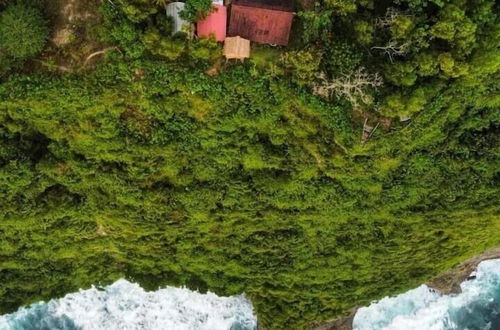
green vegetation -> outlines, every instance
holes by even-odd
[[[2,67],[7,68],[19,62],[33,57],[39,54],[43,49],[48,38],[48,29],[47,24],[41,13],[37,8],[21,3],[13,3],[0,13],[0,74],[3,70]]]
[[[180,16],[184,19],[190,22],[194,23],[201,19],[204,19],[209,13],[213,11],[212,2],[211,0],[186,0],[184,9],[180,12]]]
[[[75,67],[73,73],[55,74],[29,61],[24,69],[10,70],[0,86],[0,312],[10,311],[22,304],[63,295],[79,288],[129,277],[152,289],[165,284],[182,285],[227,295],[246,292],[255,304],[260,321],[268,329],[303,329],[315,322],[339,316],[351,307],[413,287],[470,256],[500,244],[499,187],[500,66],[498,9],[493,0],[405,1],[321,1],[299,11],[290,48],[257,47],[255,61],[221,64],[221,46],[207,39],[190,41],[169,33],[160,1],[116,0],[115,6],[105,1],[100,10],[99,42],[113,48],[95,69]],[[361,142],[364,122],[376,128]],[[399,117],[410,116],[410,121],[399,122]]]

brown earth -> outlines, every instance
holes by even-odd
[[[50,23],[52,31],[49,46],[44,55],[39,62],[50,69],[55,69],[60,72],[71,72],[80,69],[89,55],[99,50],[103,47],[99,41],[97,29],[100,26],[101,16],[98,9],[103,0],[47,0],[44,8],[46,16],[50,18]],[[95,61],[98,57],[94,57],[91,61]]]

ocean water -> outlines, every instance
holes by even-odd
[[[168,287],[152,292],[146,292],[137,284],[121,279],[111,285],[101,288],[93,288],[69,294],[62,298],[34,304],[26,308],[22,307],[15,313],[0,316],[0,330],[73,330],[78,329],[87,330],[142,330],[155,329],[190,330],[257,330],[257,320],[253,312],[252,304],[244,296],[220,297],[212,293],[203,294],[183,288]]]
[[[475,273],[476,278],[461,283],[461,294],[443,295],[424,285],[394,297],[387,297],[380,300],[358,310],[353,321],[353,330],[500,330],[500,259],[481,261]]]
[[[69,294],[62,298],[34,304],[28,307],[22,307],[15,313],[0,316],[0,330],[72,330],[76,329],[93,330],[257,330],[257,322],[251,302],[243,296],[220,297],[212,293],[203,294],[183,288],[168,287],[151,292],[144,291],[139,285],[122,279],[111,285],[101,288],[93,288]],[[476,278],[461,283],[462,293],[451,295],[443,295],[424,285],[394,297],[387,297],[366,307],[360,308],[354,318],[353,326],[354,330],[500,330],[500,259],[481,262],[475,274]]]

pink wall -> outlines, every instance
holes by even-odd
[[[217,4],[212,5],[217,9],[208,15],[204,20],[197,22],[197,32],[198,36],[203,37],[209,37],[212,33],[217,41],[224,41],[226,37],[227,8],[225,6]]]

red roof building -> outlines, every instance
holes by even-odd
[[[209,37],[212,35],[215,37],[216,41],[224,41],[226,37],[227,17],[227,9],[225,6],[218,4],[214,4],[215,11],[211,13],[203,20],[197,22],[197,32],[198,36],[203,37]]]
[[[230,36],[239,36],[258,43],[264,43],[282,45],[287,45],[288,43],[293,17],[293,4],[291,0],[233,0],[231,8],[230,20],[228,34]]]

